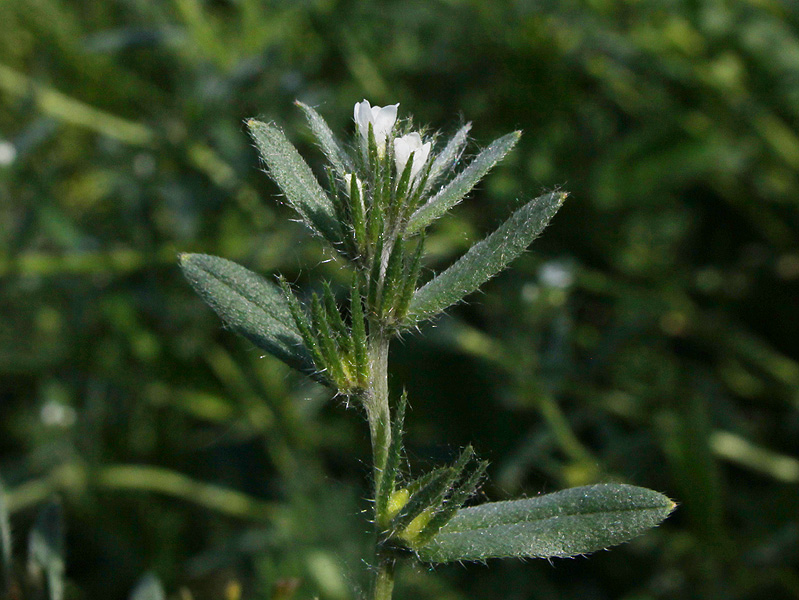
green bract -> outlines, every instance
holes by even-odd
[[[261,348],[360,404],[366,413],[372,439],[376,548],[373,599],[388,600],[392,594],[394,566],[402,557],[415,556],[424,561],[439,562],[507,557],[550,557],[583,554],[624,542],[662,521],[675,506],[666,496],[650,490],[621,484],[587,486],[529,499],[462,508],[483,481],[487,466],[468,446],[456,461],[411,480],[401,473],[406,396],[390,402],[387,379],[389,341],[402,331],[434,317],[465,298],[517,258],[542,231],[567,197],[561,191],[545,194],[520,206],[501,226],[439,274],[420,287],[426,229],[459,203],[516,144],[521,132],[513,132],[494,141],[459,172],[454,172],[463,152],[471,125],[465,125],[441,148],[433,148],[433,138],[414,130],[409,122],[397,121],[398,105],[373,106],[365,100],[354,106],[355,133],[352,144],[342,144],[314,108],[298,103],[330,164],[323,186],[277,125],[251,120],[247,122],[267,172],[281,188],[286,200],[312,232],[324,238],[353,277],[348,300],[340,307],[329,284],[303,301],[282,278],[276,284],[226,259],[196,254],[181,255],[180,265],[194,288],[231,328]],[[157,589],[145,586],[142,598],[157,597]]]

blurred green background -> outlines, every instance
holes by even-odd
[[[393,346],[393,386],[409,391],[409,461],[412,472],[450,458],[470,440],[492,464],[484,496],[496,500],[598,481],[624,481],[659,489],[680,502],[679,510],[660,528],[625,546],[581,559],[407,568],[400,572],[397,599],[799,599],[799,13],[794,0],[422,0],[357,2],[342,0],[2,0],[0,14],[0,472],[10,492],[19,549],[39,506],[57,492],[66,507],[68,598],[123,599],[143,572],[154,570],[176,597],[226,600],[266,598],[286,578],[299,579],[298,599],[353,600],[366,585],[369,440],[361,414],[224,329],[180,276],[175,257],[182,250],[221,255],[265,274],[280,272],[306,288],[324,277],[342,285],[348,279],[275,198],[276,189],[260,170],[242,121],[251,116],[277,120],[315,168],[323,163],[293,100],[314,105],[338,133],[352,133],[352,104],[364,98],[378,105],[400,102],[400,113],[452,134],[463,120],[474,121],[472,151],[517,127],[525,132],[518,149],[429,238],[428,272],[440,270],[502,220],[519,201],[560,186],[572,196],[530,252],[450,315]]]

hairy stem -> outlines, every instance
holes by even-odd
[[[391,600],[394,586],[394,574],[395,564],[392,559],[384,559],[379,564],[377,573],[375,578],[373,600]]]
[[[373,451],[375,508],[374,523],[381,522],[376,507],[388,505],[388,498],[377,498],[381,488],[381,482],[392,437],[388,387],[388,352],[390,338],[377,323],[371,322],[370,326],[368,346],[369,372],[369,389],[365,392],[364,402],[369,423]],[[394,559],[383,555],[377,547],[376,552],[377,569],[374,581],[373,600],[390,600],[392,596],[394,577]],[[377,530],[375,535],[380,536],[381,531]]]
[[[388,389],[388,357],[389,339],[378,326],[371,326],[368,345],[368,354],[370,374],[369,381],[369,388],[366,392],[365,404],[370,430],[373,454],[375,494],[379,493],[379,485],[385,465],[392,437]]]

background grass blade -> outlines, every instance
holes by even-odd
[[[65,569],[64,546],[64,531],[63,512],[59,502],[55,501],[46,505],[39,513],[29,539],[29,572],[33,578],[35,583],[40,584],[46,589],[49,600],[62,600],[64,593],[64,577]]]
[[[8,505],[2,480],[0,480],[0,560],[2,563],[0,566],[0,594],[7,593],[11,578],[12,541]]]
[[[313,363],[303,343],[301,334],[296,328],[288,302],[280,288],[257,274],[234,262],[214,256],[199,254],[182,254],[180,258],[180,265],[186,277],[200,296],[222,319],[228,328],[242,335],[258,346],[295,368],[307,373],[314,372]]]
[[[166,595],[161,582],[158,577],[151,573],[147,573],[140,579],[130,594],[130,600],[166,600]]]
[[[657,525],[671,513],[675,505],[669,498],[653,490],[622,484],[603,484],[569,489],[539,497],[505,502],[489,503],[459,511],[419,553],[424,560],[442,562],[509,557],[567,557],[588,553],[624,542]]]
[[[513,260],[518,257],[544,228],[565,200],[566,193],[554,192],[535,199],[516,211],[499,229],[474,246],[454,264],[429,282],[415,293],[410,305],[408,320],[410,324],[435,316],[477,289],[481,285],[502,270]]]

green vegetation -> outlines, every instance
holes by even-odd
[[[350,599],[369,589],[362,562],[371,544],[361,511],[371,510],[370,446],[359,410],[227,330],[186,284],[176,264],[179,252],[221,256],[265,277],[281,272],[293,288],[325,296],[325,279],[341,307],[353,282],[279,203],[246,132],[246,119],[279,123],[324,185],[323,157],[295,99],[323,113],[335,135],[352,134],[352,103],[364,98],[414,111],[414,121],[466,139],[464,158],[472,158],[507,131],[524,131],[514,150],[449,214],[430,222],[421,278],[440,273],[532,198],[564,188],[571,197],[529,253],[419,334],[409,330],[392,349],[391,397],[409,392],[404,471],[416,475],[453,461],[469,442],[490,465],[479,503],[604,482],[635,483],[679,499],[680,508],[663,526],[624,546],[583,559],[404,569],[395,598],[799,598],[797,515],[799,511],[799,356],[796,303],[799,286],[799,78],[799,14],[789,2],[730,2],[304,2],[240,0],[94,3],[75,0],[5,0],[0,8],[0,460],[18,573],[36,553],[24,541],[48,512],[64,514],[67,598],[160,598],[156,574],[171,597]]]

